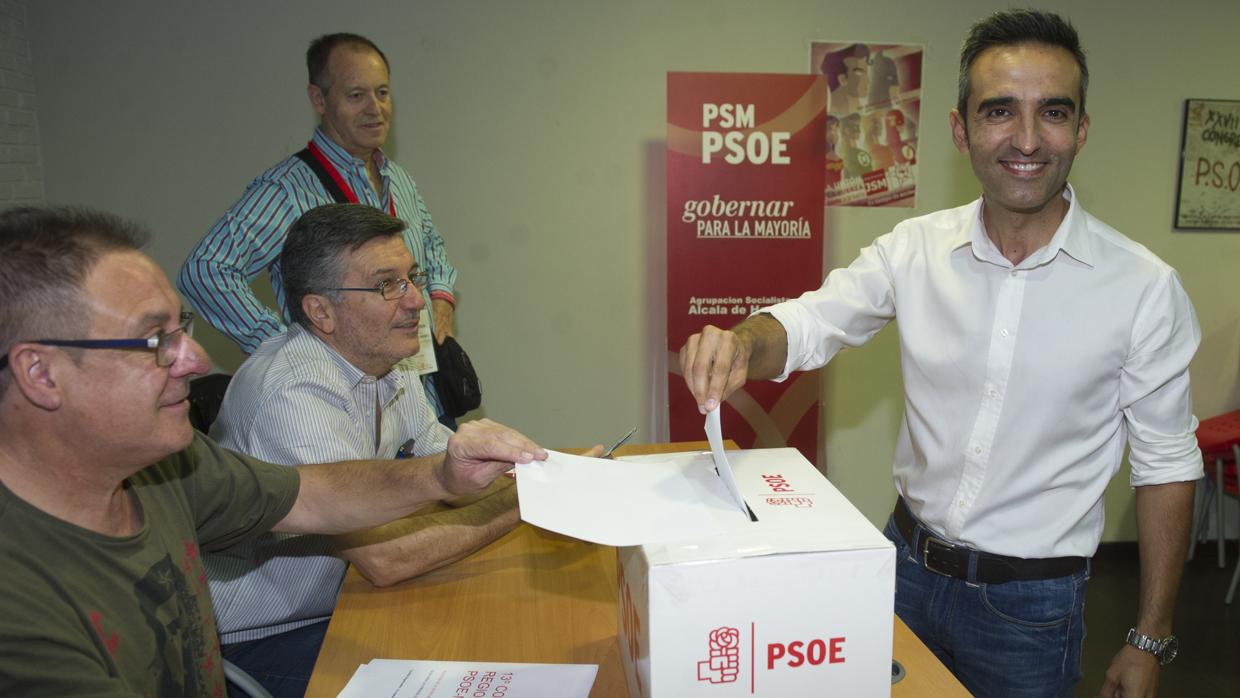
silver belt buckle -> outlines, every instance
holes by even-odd
[[[930,549],[932,545],[950,552],[955,548],[949,544],[927,535],[923,539],[922,551],[923,559],[923,565],[926,569],[946,577],[954,577],[954,575],[937,569],[931,564]]]

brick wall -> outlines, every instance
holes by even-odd
[[[28,0],[0,0],[0,207],[18,204],[35,204],[44,202],[43,179],[37,113],[36,88],[28,32]]]

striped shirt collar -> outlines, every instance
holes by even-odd
[[[338,144],[332,140],[323,132],[321,127],[316,127],[312,137],[312,142],[322,151],[329,161],[341,172],[362,170],[364,174],[365,161],[360,158],[355,157]],[[380,148],[375,151],[376,163],[381,174],[387,176],[388,159]]]
[[[295,322],[288,330],[290,347],[299,352],[326,354],[338,368],[343,379],[351,392],[357,391],[362,386],[378,383],[381,400],[385,406],[404,389],[403,377],[406,372],[392,369],[383,376],[378,378],[369,375],[349,362],[333,348],[318,337]]]

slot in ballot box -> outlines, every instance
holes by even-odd
[[[704,539],[618,548],[619,603],[618,618],[621,653],[631,698],[691,698],[702,697],[834,695],[861,697],[890,695],[895,569],[895,547],[794,448],[728,451],[737,485],[756,521],[739,521],[722,534]],[[710,453],[639,457],[631,460],[701,460],[700,468],[713,468]]]

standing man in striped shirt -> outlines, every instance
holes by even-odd
[[[292,225],[280,256],[284,292],[293,322],[286,332],[264,341],[234,376],[210,435],[223,445],[259,459],[288,466],[337,460],[437,456],[445,451],[452,432],[436,421],[418,380],[396,366],[419,349],[418,326],[426,277],[403,242],[404,223],[371,206],[331,203],[308,211]],[[355,534],[333,537],[274,534],[204,557],[224,655],[264,684],[276,696],[300,696],[304,691],[349,561],[377,587],[397,583],[461,558],[511,530],[519,521],[513,481],[502,478],[480,496]]]
[[[286,309],[279,255],[289,228],[300,215],[313,207],[343,199],[372,206],[408,223],[403,240],[429,281],[422,291],[428,311],[423,313],[424,332],[440,341],[453,333],[456,271],[448,261],[441,238],[410,175],[381,151],[391,127],[392,113],[388,62],[382,51],[371,41],[356,34],[336,33],[317,38],[307,50],[308,96],[321,121],[305,151],[290,157],[259,175],[190,253],[177,280],[178,287],[205,320],[238,343],[247,354],[253,352],[262,341],[283,331],[284,320],[255,297],[248,283],[266,268],[281,308]],[[448,427],[456,426],[451,417],[445,417],[427,372],[422,378],[429,400]],[[421,352],[433,359],[435,348],[425,341]]]

